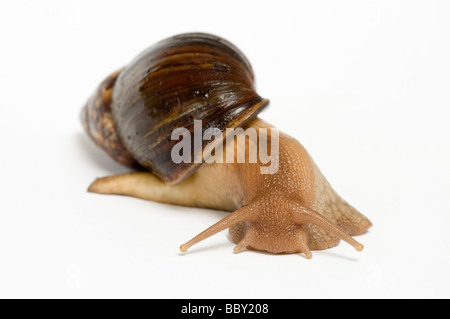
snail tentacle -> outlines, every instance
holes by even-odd
[[[306,259],[310,259],[312,258],[312,254],[310,249],[308,245],[308,241],[307,234],[306,230],[301,226],[299,231],[298,234],[298,240],[300,251],[305,255]]]
[[[195,244],[216,234],[224,230],[240,223],[245,222],[252,221],[256,216],[254,208],[254,205],[250,204],[241,208],[230,214],[215,224],[205,230],[184,244],[179,247],[182,252],[186,252],[189,248]]]
[[[318,226],[328,232],[345,241],[354,247],[358,251],[363,251],[363,245],[358,242],[349,235],[342,229],[338,226],[319,213],[305,206],[298,204],[296,207],[296,213],[293,218],[295,222],[301,225],[310,223]]]

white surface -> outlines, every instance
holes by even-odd
[[[9,297],[289,298],[450,297],[450,235],[450,130],[448,126],[450,103],[449,1],[355,1],[308,2],[192,1],[165,2],[135,1],[10,1],[0,3],[0,94],[2,154],[0,158],[0,297]],[[312,261],[300,255],[272,255],[245,251],[237,255],[232,253],[233,246],[224,232],[194,247],[184,256],[178,252],[179,245],[224,216],[222,212],[176,207],[122,197],[87,194],[86,187],[98,177],[127,171],[108,158],[86,138],[79,123],[79,111],[90,94],[106,75],[125,64],[146,47],[168,36],[189,31],[209,32],[225,37],[241,48],[254,65],[259,93],[271,100],[271,107],[261,116],[302,142],[336,190],[375,223],[370,232],[358,238],[366,247],[360,254],[344,243],[330,250],[315,252]]]

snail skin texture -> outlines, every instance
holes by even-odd
[[[372,225],[369,220],[341,198],[331,187],[307,152],[297,140],[281,132],[273,139],[276,129],[258,117],[258,113],[269,103],[255,92],[253,72],[249,62],[239,49],[227,41],[216,36],[200,33],[190,33],[172,37],[159,42],[143,52],[124,68],[115,72],[103,81],[84,107],[81,116],[84,128],[93,141],[121,164],[135,168],[132,173],[96,179],[89,188],[89,192],[126,195],[153,201],[178,205],[223,210],[231,213],[181,246],[180,251],[185,252],[193,245],[227,228],[235,245],[235,254],[245,248],[273,253],[303,253],[307,259],[312,257],[311,250],[323,250],[336,246],[341,238],[360,252],[364,246],[351,237],[362,234]],[[220,139],[204,140],[191,148],[192,152],[184,154],[188,160],[175,163],[171,152],[180,140],[171,138],[175,129],[182,128],[192,136],[196,134],[195,121],[202,121],[201,133],[212,127],[227,136],[229,129],[242,128],[241,135],[250,130],[256,131],[256,138],[230,139],[219,145]],[[267,141],[269,150],[277,143],[278,156],[274,160],[276,168],[271,174],[263,174],[261,170],[269,164],[259,158],[255,161],[239,160],[238,155],[243,151],[247,159],[251,157],[250,150],[258,148],[260,140]],[[215,159],[232,157],[233,161],[207,161],[205,155],[211,148],[215,144]]]

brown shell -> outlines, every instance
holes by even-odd
[[[137,167],[138,165],[132,156],[125,148],[117,135],[116,129],[112,113],[111,112],[112,92],[115,83],[120,73],[120,69],[109,76],[102,82],[94,93],[87,102],[81,113],[81,121],[85,130],[94,142],[109,154],[113,158],[120,163],[126,166]]]
[[[247,59],[236,47],[227,41],[215,36],[199,33],[177,35],[162,41],[144,51],[122,70],[116,81],[112,94],[111,110],[118,136],[124,147],[138,163],[165,181],[172,183],[180,182],[194,172],[200,164],[194,162],[194,155],[198,153],[192,144],[191,162],[176,164],[171,158],[171,149],[180,141],[170,139],[175,128],[186,128],[194,137],[194,120],[202,120],[203,133],[208,128],[218,128],[225,133],[226,128],[241,127],[254,117],[268,104],[268,100],[262,98],[255,92],[253,72]],[[203,141],[201,146],[203,150],[209,141]]]

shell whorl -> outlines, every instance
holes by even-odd
[[[126,166],[138,168],[138,165],[131,154],[126,150],[117,134],[115,123],[111,110],[112,97],[111,96],[116,81],[121,71],[118,70],[106,78],[99,86],[93,95],[89,99],[86,104],[81,113],[81,121],[85,130],[92,140],[108,154],[118,162]]]

